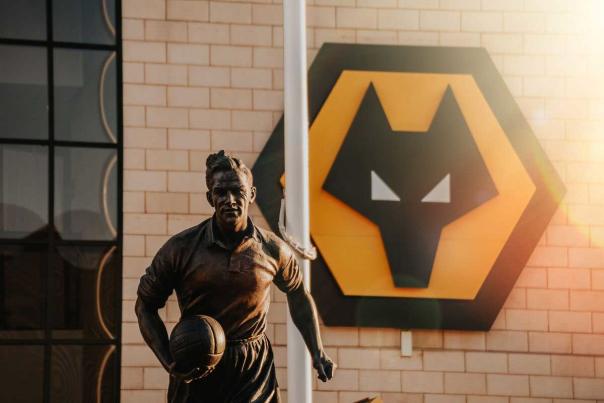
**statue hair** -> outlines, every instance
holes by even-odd
[[[214,176],[215,172],[230,171],[239,172],[245,174],[249,180],[250,186],[253,182],[253,177],[249,168],[239,159],[230,155],[225,153],[223,149],[216,153],[210,154],[206,160],[206,183],[208,190],[212,189]]]

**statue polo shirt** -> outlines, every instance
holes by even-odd
[[[238,246],[231,250],[219,239],[216,225],[211,218],[172,237],[162,246],[141,278],[138,289],[138,295],[147,306],[159,309],[164,306],[171,292],[176,290],[181,316],[200,314],[211,316],[220,322],[229,340],[246,339],[263,333],[266,327],[266,317],[270,302],[270,285],[273,281],[281,291],[288,293],[302,287],[302,276],[293,252],[281,239],[271,232],[257,228],[249,218],[246,233]]]

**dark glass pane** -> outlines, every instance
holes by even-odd
[[[100,346],[92,346],[62,345],[52,347],[50,380],[51,384],[50,397],[50,403],[88,403],[117,402],[118,398],[115,382],[116,361],[115,356],[115,346],[110,345]]]
[[[37,403],[43,401],[44,361],[44,346],[16,345],[0,345],[0,402],[21,403]]]
[[[117,124],[116,71],[115,53],[111,52],[90,50],[75,50],[62,49],[54,51],[55,138],[59,140],[91,141],[100,142],[116,142]]]
[[[0,0],[0,37],[7,38],[42,40],[46,40],[46,15],[45,10],[46,0]]]
[[[0,145],[0,238],[25,238],[46,239],[46,229],[48,218],[48,162],[47,147],[38,146]]]
[[[116,289],[116,283],[119,273],[117,264],[118,258],[115,247],[69,246],[57,246],[57,258],[52,268],[49,286],[49,314],[53,338],[76,339],[84,338],[107,339],[114,338],[116,333],[116,304],[120,297]]]
[[[60,237],[64,239],[93,240],[113,240],[116,234],[115,229],[117,217],[117,170],[116,161],[117,155],[114,150],[102,149],[56,147],[55,155],[55,224]]]
[[[0,137],[6,138],[35,139],[47,138],[48,124],[47,73],[46,52],[45,48],[0,45],[0,106]]]
[[[103,44],[113,44],[115,41],[115,0],[60,0],[53,3],[53,34],[54,40],[58,41]]]
[[[43,336],[44,322],[44,296],[43,277],[46,273],[47,261],[47,247],[2,245],[0,249],[0,339],[31,338],[38,338]]]

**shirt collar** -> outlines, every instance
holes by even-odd
[[[215,220],[215,216],[214,214],[208,222],[204,239],[205,246],[215,244],[224,248],[226,248],[220,238]],[[260,233],[258,229],[254,224],[250,217],[248,215],[247,222],[247,227],[244,235],[242,239],[242,242],[249,238],[253,239],[257,242],[261,242],[262,240]]]

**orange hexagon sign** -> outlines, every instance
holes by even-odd
[[[312,264],[312,292],[324,322],[329,325],[416,328],[489,329],[565,191],[560,180],[484,49],[327,44],[322,47],[309,71],[310,134],[310,212],[311,236],[321,255]],[[279,122],[253,169],[260,207],[271,225],[276,226],[283,170],[283,122]]]

